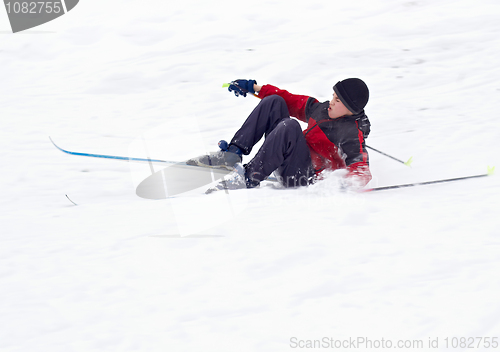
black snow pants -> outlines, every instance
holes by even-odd
[[[249,154],[256,143],[265,135],[265,141],[256,155],[245,167],[246,173],[247,187],[255,187],[275,170],[279,180],[285,187],[296,187],[310,184],[314,175],[309,149],[299,123],[291,118],[284,99],[276,94],[263,99],[249,116],[242,126],[235,134],[230,144],[235,145],[241,149],[245,155]]]

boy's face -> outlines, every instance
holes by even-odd
[[[337,96],[335,92],[328,108],[328,114],[330,118],[335,119],[343,116],[350,115],[348,116],[353,115],[347,108],[340,100]]]

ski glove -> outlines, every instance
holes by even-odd
[[[250,93],[255,94],[254,88],[254,84],[258,83],[254,80],[246,80],[240,79],[231,82],[228,89],[230,92],[234,92],[235,96],[243,95],[245,98],[247,93]]]

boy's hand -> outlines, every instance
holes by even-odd
[[[254,80],[246,80],[240,79],[231,82],[228,89],[230,92],[234,92],[235,96],[243,95],[245,98],[247,93],[255,94],[254,86],[258,83]]]

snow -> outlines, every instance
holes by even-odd
[[[335,175],[311,187],[292,191],[269,186],[206,196],[201,188],[172,199],[156,201],[137,198],[134,187],[151,173],[149,166],[65,155],[52,146],[48,137],[69,150],[181,161],[216,148],[219,139],[229,139],[259,100],[252,97],[237,98],[220,87],[225,82],[244,77],[324,100],[331,99],[332,85],[344,78],[359,77],[366,81],[372,94],[366,110],[373,128],[367,144],[403,160],[414,157],[411,169],[371,150],[372,187],[486,173],[487,166],[500,165],[498,143],[500,2],[492,0],[404,0],[305,1],[257,0],[246,2],[184,0],[180,1],[86,0],[58,20],[12,35],[6,14],[0,11],[0,99],[1,225],[0,268],[0,351],[286,351],[294,348],[290,340],[349,339],[422,340],[427,351],[429,339],[439,338],[439,350],[445,350],[445,337],[500,337],[498,197],[500,186],[497,176],[458,182],[363,194],[338,191]]]

